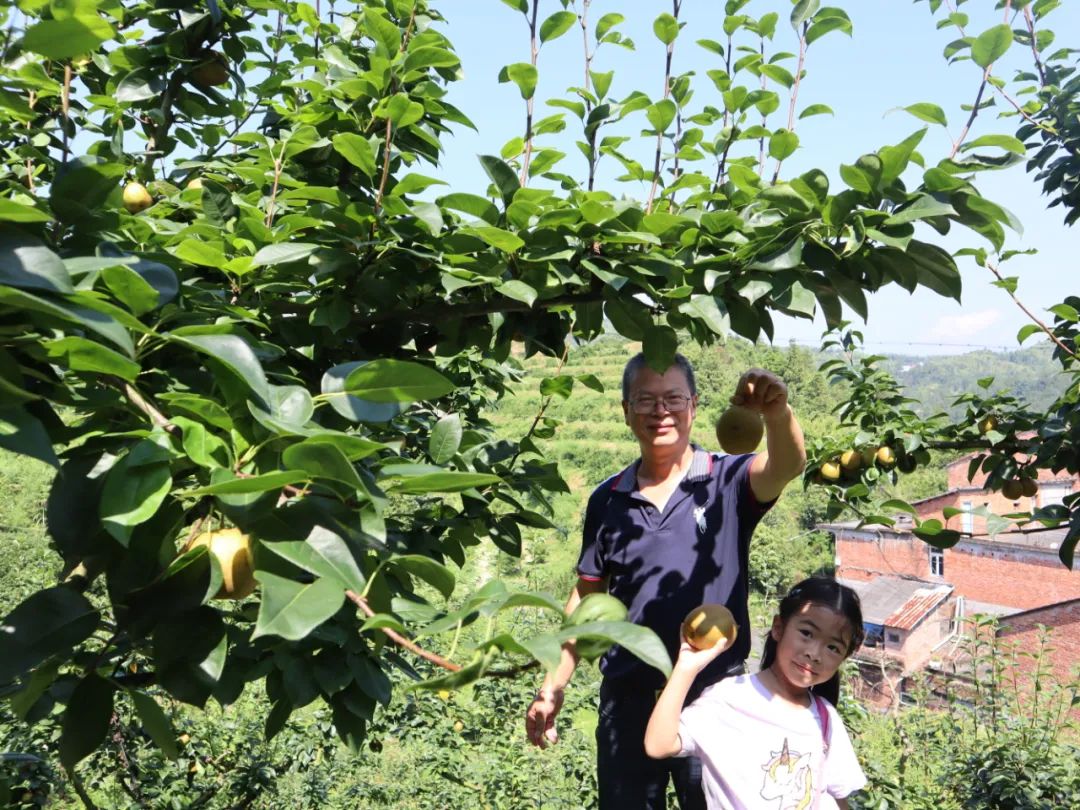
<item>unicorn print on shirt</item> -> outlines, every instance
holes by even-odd
[[[759,796],[767,800],[778,800],[777,810],[806,810],[813,805],[814,792],[813,777],[810,764],[811,753],[800,754],[789,750],[787,737],[780,752],[772,752],[772,757],[761,769],[766,772]]]

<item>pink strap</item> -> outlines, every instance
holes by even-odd
[[[823,743],[824,751],[827,755],[829,747],[829,715],[825,701],[820,696],[813,694],[821,724],[822,730]]]

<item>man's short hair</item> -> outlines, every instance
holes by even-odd
[[[629,400],[630,388],[632,383],[638,372],[647,366],[647,362],[643,352],[639,352],[626,363],[622,378],[622,398],[624,402]],[[679,368],[684,374],[688,384],[690,396],[697,396],[695,376],[693,368],[687,358],[680,353],[676,353],[670,368]]]

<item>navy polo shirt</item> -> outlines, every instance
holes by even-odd
[[[649,627],[662,639],[673,662],[678,654],[681,622],[692,609],[704,603],[722,603],[731,610],[740,629],[734,645],[699,675],[699,683],[712,683],[748,657],[751,638],[747,603],[749,542],[754,528],[773,502],[759,505],[748,483],[752,454],[730,456],[712,453],[695,447],[689,470],[661,511],[637,489],[637,461],[599,486],[590,496],[585,513],[582,548],[576,571],[584,579],[608,579],[608,590],[628,607],[628,620]],[[600,668],[606,678],[633,677],[661,688],[663,675],[617,645],[602,658]]]

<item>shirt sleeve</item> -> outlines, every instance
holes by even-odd
[[[720,686],[725,682],[720,682],[708,688],[696,699],[682,710],[679,721],[680,751],[676,756],[682,757],[691,756],[700,756],[700,745],[707,734],[714,746],[718,739],[715,730],[722,722],[726,701],[723,696],[725,690]],[[710,751],[710,756],[715,758],[718,752]]]
[[[602,513],[609,496],[607,489],[611,485],[604,483],[594,491],[587,502],[584,521],[581,550],[576,569],[579,576],[588,579],[602,579],[606,574],[606,562],[603,545],[601,541]]]
[[[867,779],[857,759],[848,734],[841,718],[833,706],[827,705],[830,721],[829,748],[826,760],[826,791],[835,798],[844,798],[865,786]]]

